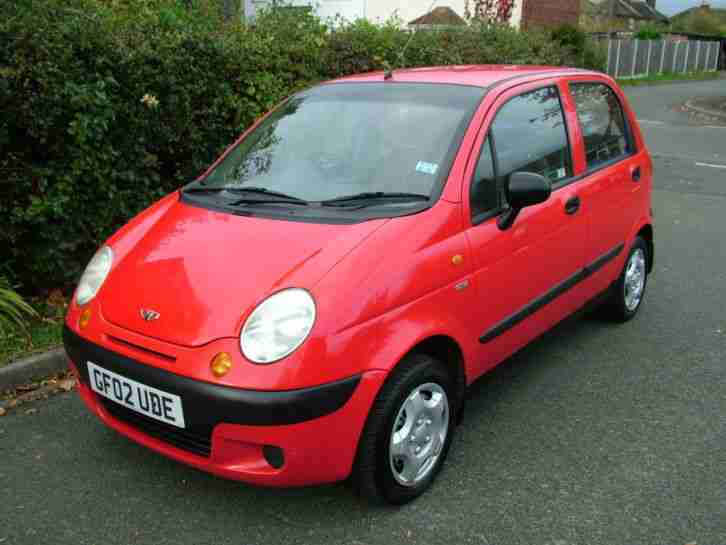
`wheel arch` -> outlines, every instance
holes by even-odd
[[[399,363],[407,358],[410,354],[425,354],[434,358],[441,362],[450,370],[456,389],[456,412],[454,413],[459,420],[463,409],[467,383],[466,369],[464,361],[464,354],[462,349],[458,342],[452,337],[444,334],[435,334],[420,340],[413,346],[400,358]],[[396,366],[391,371],[395,372]]]
[[[650,224],[646,224],[641,227],[636,236],[639,236],[645,240],[648,248],[648,255],[647,268],[648,274],[652,272],[654,264],[654,235],[653,226]]]

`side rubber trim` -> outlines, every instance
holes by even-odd
[[[536,298],[521,309],[500,322],[480,336],[479,342],[483,344],[490,342],[520,323],[530,316],[592,275],[618,256],[624,248],[624,244],[620,244],[568,278],[556,285],[544,294]]]

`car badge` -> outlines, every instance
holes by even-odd
[[[160,317],[160,313],[157,312],[153,310],[147,309],[141,309],[140,312],[142,319],[148,322],[158,320]]]

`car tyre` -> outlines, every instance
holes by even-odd
[[[617,281],[612,287],[602,308],[602,315],[609,320],[621,323],[626,322],[634,318],[641,306],[645,296],[648,278],[648,265],[649,261],[648,246],[645,240],[637,236],[630,250],[622,271]]]
[[[359,444],[352,476],[353,485],[360,496],[375,504],[402,505],[415,499],[428,489],[441,469],[447,455],[452,440],[456,419],[452,411],[456,411],[457,404],[455,383],[446,366],[434,358],[425,354],[412,354],[404,359],[385,383],[376,399],[370,412]]]

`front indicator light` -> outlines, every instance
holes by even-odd
[[[90,308],[85,308],[82,312],[79,318],[78,326],[82,330],[86,328],[90,321],[92,314]]]
[[[223,352],[216,355],[213,359],[210,365],[210,369],[215,377],[220,378],[224,376],[228,373],[232,366],[232,357],[227,353]]]

